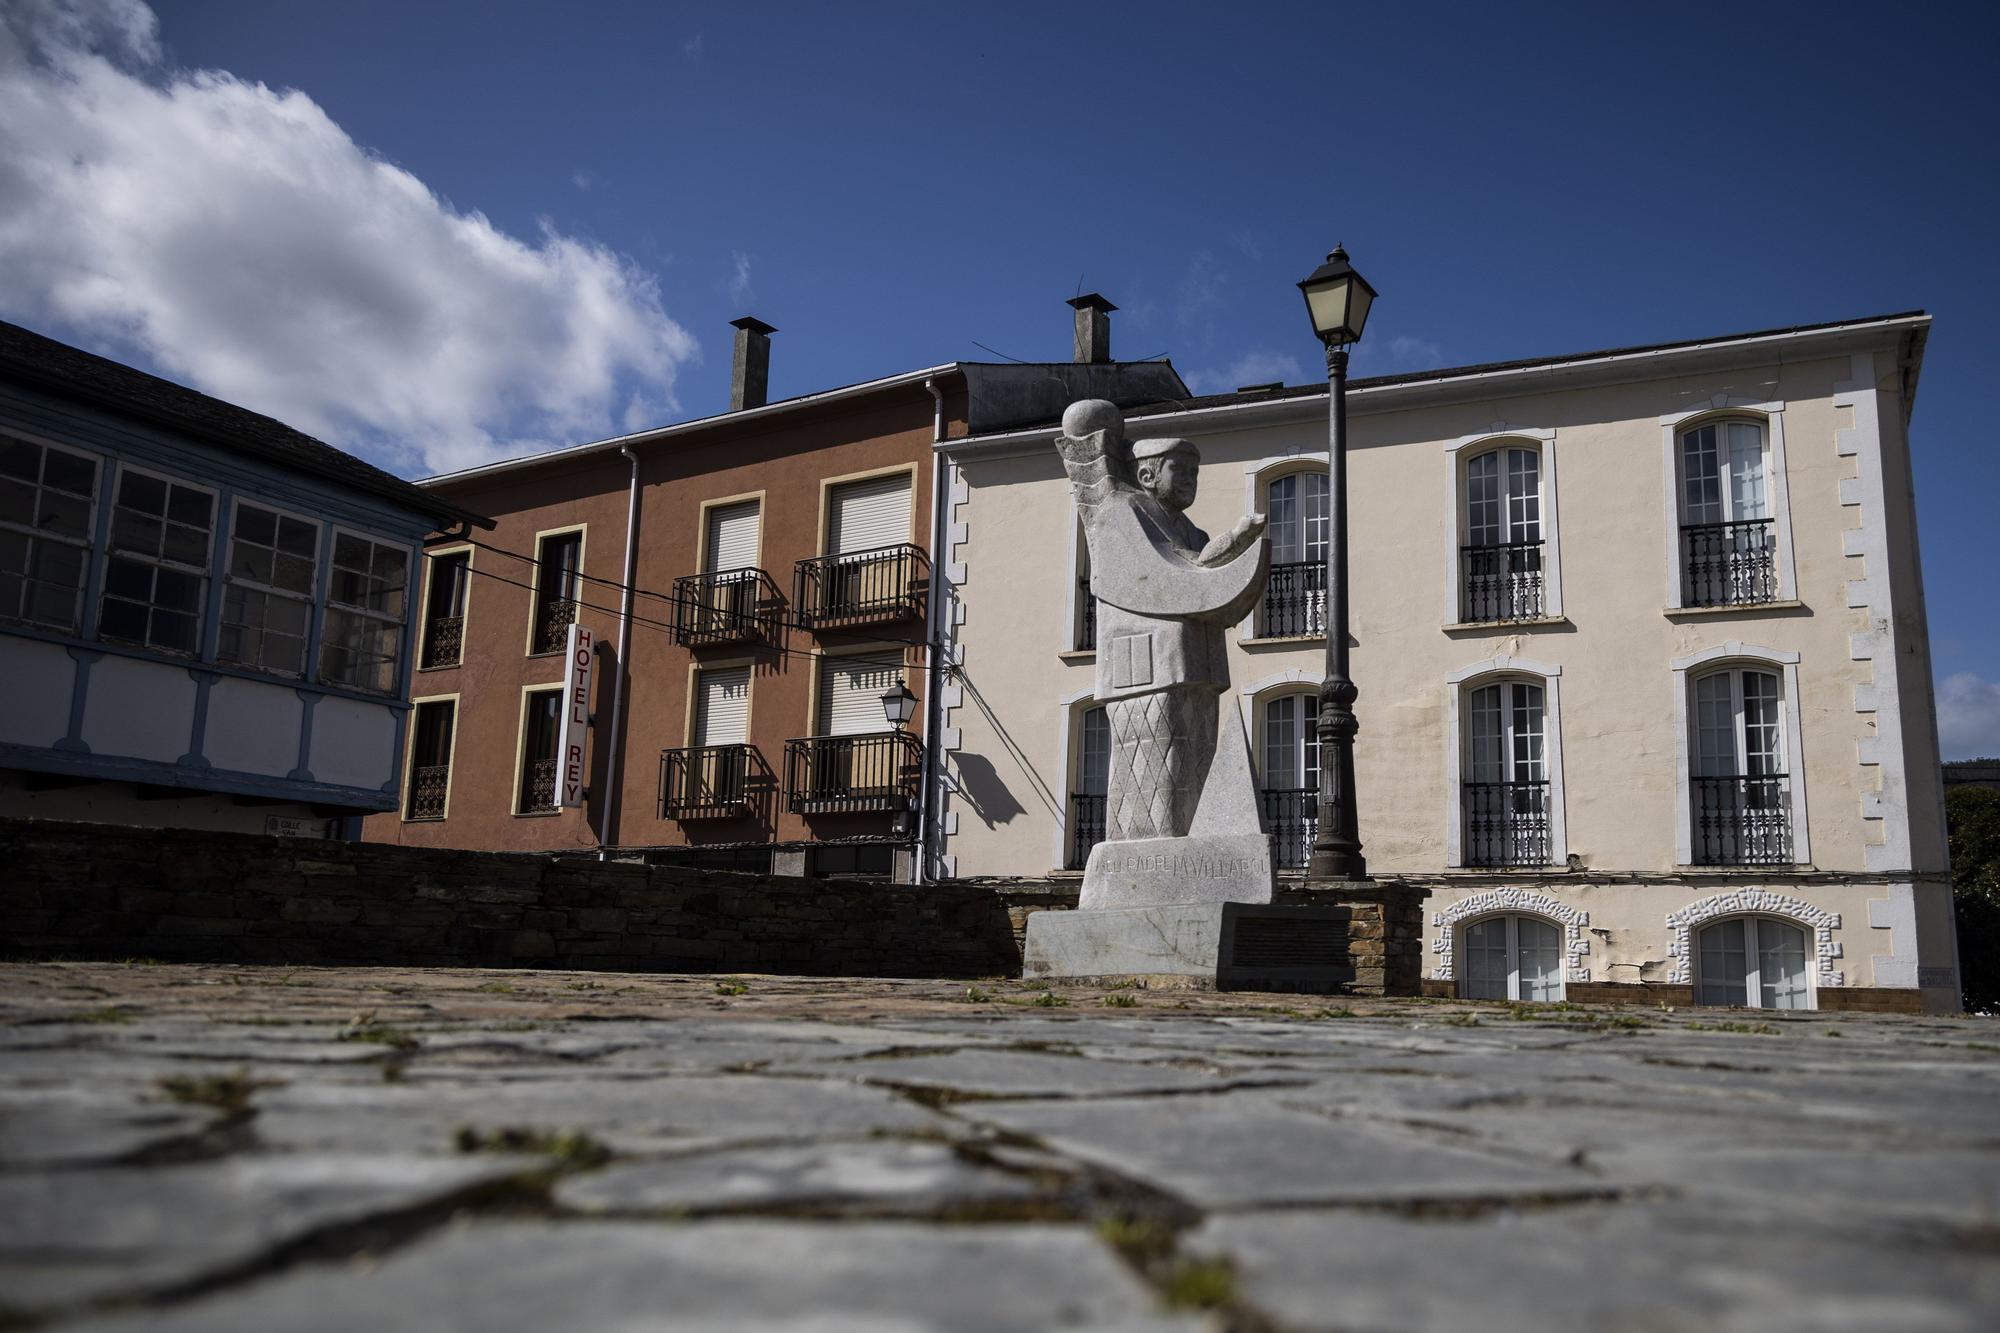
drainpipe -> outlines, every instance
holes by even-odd
[[[942,725],[943,621],[946,604],[947,467],[934,447],[932,458],[933,482],[931,552],[932,569],[927,600],[925,645],[927,660],[922,770],[918,818],[918,834],[915,881],[920,884],[930,881],[933,836],[941,835],[939,824],[942,788],[942,762],[939,733]],[[934,398],[934,446],[945,440],[945,396],[933,377],[927,377],[923,384]]]
[[[620,445],[620,451],[631,463],[628,499],[628,509],[613,691],[608,727],[606,769],[606,790],[598,834],[600,843],[600,859],[608,859],[609,837],[620,787],[620,744],[622,733],[622,714],[631,640],[633,589],[636,571],[636,534],[640,497],[640,461],[629,444]]]

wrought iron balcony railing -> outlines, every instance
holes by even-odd
[[[418,766],[412,769],[406,808],[406,818],[412,821],[444,819],[450,771],[449,765]]]
[[[916,545],[902,544],[869,551],[817,557],[798,561],[795,568],[795,607],[801,623],[818,630],[923,618],[930,569],[927,554]]]
[[[1318,792],[1316,788],[1268,789],[1260,791],[1265,825],[1271,839],[1273,859],[1279,869],[1301,869],[1309,863],[1316,836],[1318,813]]]
[[[1771,518],[1730,523],[1683,526],[1684,604],[1691,606],[1752,604],[1777,600],[1775,523]]]
[[[1544,615],[1545,576],[1541,541],[1461,547],[1462,599],[1461,618],[1467,622],[1536,620]]]
[[[1794,860],[1791,804],[1787,776],[1782,774],[1693,777],[1691,783],[1693,865],[1793,864]]]
[[[1102,794],[1071,793],[1070,798],[1070,828],[1069,851],[1066,869],[1079,870],[1086,868],[1091,849],[1106,837],[1106,797]]]
[[[463,616],[437,616],[426,622],[422,666],[428,668],[458,666],[461,660],[464,622]]]
[[[521,809],[525,813],[550,812],[558,809],[557,796],[558,762],[554,759],[532,761],[524,766]]]
[[[1326,567],[1324,561],[1274,565],[1271,569],[1262,605],[1260,634],[1264,637],[1323,636],[1326,630]]]
[[[1543,781],[1462,784],[1462,863],[1469,867],[1530,867],[1550,864],[1551,854],[1548,814],[1548,784]]]
[[[1075,649],[1079,651],[1094,651],[1096,647],[1097,627],[1097,601],[1091,590],[1089,576],[1078,578],[1077,594],[1079,613]]]
[[[906,731],[854,735],[795,738],[786,742],[784,784],[788,809],[794,813],[859,813],[909,810],[916,798],[921,765],[921,747],[916,737]]]
[[[767,642],[777,637],[779,593],[776,586],[764,571],[753,567],[678,577],[674,586],[673,634],[677,645],[695,647],[716,644]]]
[[[756,746],[741,744],[665,750],[661,757],[659,816],[680,820],[742,817],[752,812],[753,798],[769,788],[769,770]]]
[[[551,598],[543,601],[537,608],[534,637],[534,653],[560,653],[566,646],[568,629],[576,621],[578,607],[575,599]]]

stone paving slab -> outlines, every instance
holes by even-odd
[[[1193,1328],[1252,1333],[1304,1330],[1986,1330],[2000,1324],[2000,1027],[1991,1020],[1361,1000],[797,978],[180,966],[0,963],[0,1328],[474,1330]]]
[[[579,1329],[642,1332],[774,1329],[869,1333],[928,1329],[986,1333],[1033,1333],[1061,1329],[1150,1331],[1200,1328],[1199,1320],[1159,1313],[1150,1292],[1097,1245],[1085,1228],[1044,1226],[935,1228],[893,1224],[831,1225],[720,1221],[697,1227],[578,1221],[558,1228],[522,1223],[458,1226],[362,1272],[316,1271],[268,1280],[166,1315],[82,1324],[89,1330],[149,1330],[155,1333],[354,1333],[444,1333],[448,1330]]]

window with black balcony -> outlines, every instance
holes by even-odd
[[[1461,784],[1461,859],[1466,867],[1533,867],[1552,862],[1544,685],[1530,681],[1504,680],[1478,686],[1466,692],[1464,778]]]
[[[1303,637],[1324,635],[1330,486],[1325,472],[1295,472],[1271,480],[1266,489],[1268,532],[1272,549],[1272,568],[1259,614],[1258,634],[1262,637]]]
[[[420,701],[416,703],[411,730],[411,756],[404,814],[407,821],[436,821],[446,818],[454,739],[456,703],[454,699]]]
[[[558,688],[531,690],[525,694],[521,738],[520,787],[517,796],[516,814],[555,813],[558,809],[558,741],[562,690]]]
[[[1787,770],[1787,740],[1779,675],[1774,672],[1745,666],[1713,672],[1693,680],[1694,744],[1689,794],[1692,863],[1699,865],[1793,864],[1795,860],[1791,778]]]
[[[1464,623],[1536,620],[1546,615],[1541,454],[1535,448],[1506,446],[1473,456],[1465,465],[1465,538],[1460,550],[1460,618]]]
[[[424,669],[458,666],[462,659],[466,611],[469,591],[471,551],[463,550],[431,556],[420,664]]]
[[[662,752],[660,816],[680,820],[737,818],[752,813],[752,799],[767,792],[770,786],[762,757],[746,738],[753,670],[749,665],[704,668],[696,675],[694,727],[689,747]]]
[[[915,735],[905,731],[885,729],[882,696],[905,679],[901,658],[885,650],[857,655],[828,655],[819,659],[814,735],[786,741],[784,785],[788,810],[799,814],[898,813],[914,808],[921,765],[921,747]]]
[[[1274,864],[1281,869],[1302,869],[1309,861],[1317,830],[1319,774],[1319,739],[1317,727],[1317,695],[1299,693],[1268,700],[1262,710],[1262,765],[1260,797],[1265,826],[1272,843]]]
[[[570,625],[576,622],[581,585],[581,560],[583,533],[579,530],[542,536],[538,545],[535,599],[529,654],[557,653],[565,649]]]
[[[1680,434],[1682,601],[1689,607],[1755,604],[1779,599],[1778,536],[1772,508],[1765,426],[1757,421],[1729,420],[1709,422]]]
[[[1090,850],[1106,837],[1106,803],[1110,758],[1110,730],[1106,708],[1094,705],[1076,716],[1076,767],[1073,787],[1069,796],[1068,840],[1066,868],[1076,870],[1086,869]]]

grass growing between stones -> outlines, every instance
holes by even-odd
[[[740,996],[749,993],[750,988],[747,984],[734,978],[730,978],[715,983],[714,988],[716,994],[724,996]]]
[[[82,1011],[70,1016],[71,1021],[80,1023],[98,1025],[130,1022],[137,1016],[133,1011],[114,1006]]]
[[[612,1156],[610,1149],[587,1133],[576,1129],[554,1131],[520,1127],[507,1127],[484,1131],[471,1126],[462,1126],[454,1131],[453,1146],[461,1153],[535,1153],[550,1156],[564,1169],[580,1169],[600,1165]]]
[[[1139,1001],[1130,994],[1119,993],[1102,996],[1101,1005],[1110,1008],[1139,1008]]]
[[[283,1086],[279,1080],[256,1080],[251,1078],[246,1070],[240,1069],[232,1073],[199,1076],[179,1075],[163,1077],[156,1084],[168,1097],[183,1104],[209,1106],[234,1114],[248,1109],[253,1095],[258,1089]]]
[[[377,1022],[373,1010],[356,1016],[336,1034],[336,1040],[346,1042],[363,1042],[383,1045],[395,1051],[406,1052],[417,1049],[422,1043],[415,1035],[401,1028]]]
[[[1684,1025],[1689,1030],[1726,1032],[1759,1035],[1778,1035],[1778,1029],[1770,1024],[1764,1023],[1753,1024],[1739,1021],[1729,1021],[1714,1023],[1691,1021]]]
[[[511,993],[516,989],[513,985],[505,981],[498,980],[486,983],[475,988],[478,992],[497,994]]]
[[[957,1002],[973,1004],[989,1003],[993,1001],[994,997],[991,993],[976,986],[968,986],[961,997],[956,997]]]
[[[1180,1310],[1223,1310],[1237,1300],[1238,1290],[1234,1266],[1223,1260],[1189,1258],[1178,1253],[1175,1229],[1164,1222],[1142,1217],[1113,1216],[1098,1221],[1097,1234],[1153,1285],[1169,1308]]]

